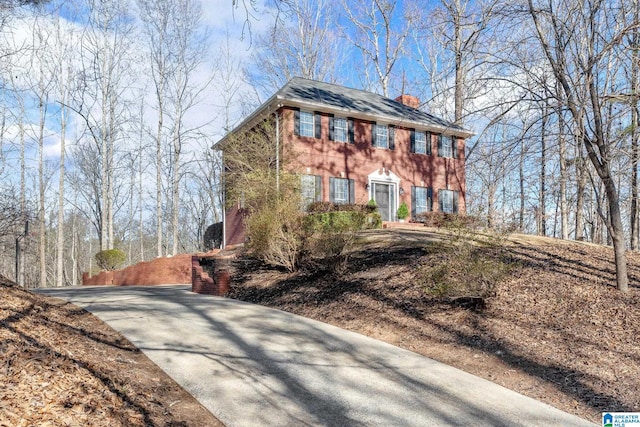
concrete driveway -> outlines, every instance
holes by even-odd
[[[42,289],[37,292],[65,299],[93,313],[125,336],[228,426],[567,426],[588,426],[593,424],[480,378],[400,348],[319,322],[283,312],[234,300],[191,293],[189,285],[146,287],[97,287]]]

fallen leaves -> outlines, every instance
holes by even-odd
[[[33,294],[0,277],[0,385],[0,427],[59,426],[180,426],[223,425],[204,408],[124,338],[89,313],[63,301]]]

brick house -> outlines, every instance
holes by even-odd
[[[283,146],[290,145],[296,153],[296,160],[292,166],[300,175],[303,202],[328,201],[339,203],[366,203],[373,198],[384,221],[397,221],[396,212],[400,203],[406,202],[413,219],[417,213],[434,210],[452,213],[465,213],[465,139],[473,135],[470,131],[417,109],[420,101],[411,95],[401,95],[394,100],[372,93],[332,84],[299,78],[293,78],[230,133],[250,128],[271,115],[277,122],[277,137]],[[224,244],[237,244],[245,241],[240,205],[225,211]]]

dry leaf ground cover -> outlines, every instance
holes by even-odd
[[[220,422],[128,341],[101,321],[82,309],[58,299],[33,294],[0,277],[0,394],[0,427],[45,426],[156,426],[160,427],[197,426],[223,426]]]
[[[551,239],[512,238],[500,250],[513,266],[509,275],[498,283],[493,297],[488,298],[484,310],[474,310],[435,298],[427,292],[417,273],[426,266],[442,262],[435,245],[449,237],[437,230],[385,230],[366,234],[366,239],[352,255],[346,271],[340,274],[323,271],[288,273],[264,266],[248,258],[239,258],[230,297],[285,310],[370,336],[444,362],[599,424],[602,411],[640,411],[640,290],[640,256],[629,252],[630,291],[627,296],[614,289],[613,253],[611,249],[588,244],[564,242]]]

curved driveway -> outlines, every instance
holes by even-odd
[[[472,375],[397,347],[325,324],[280,311],[234,300],[191,293],[189,285],[147,287],[96,287],[41,289],[40,293],[65,299],[93,313],[125,336],[228,426],[567,426],[593,426],[586,421]]]

